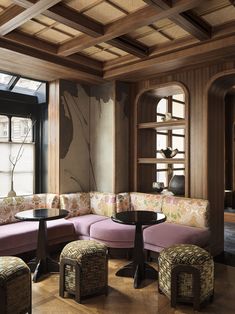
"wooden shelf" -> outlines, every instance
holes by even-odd
[[[183,120],[172,120],[161,122],[153,122],[139,123],[138,125],[138,129],[147,129],[151,128],[157,130],[165,130],[180,129],[185,128],[186,123],[185,120],[181,119]]]
[[[159,163],[176,164],[174,163],[179,164],[183,164],[185,163],[185,159],[181,158],[182,159],[178,158],[161,158],[163,159],[155,158],[138,158],[138,164],[154,164]]]

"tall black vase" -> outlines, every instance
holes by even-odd
[[[168,190],[170,191],[175,195],[184,195],[185,193],[185,176],[183,175],[174,175],[170,181],[169,184]]]

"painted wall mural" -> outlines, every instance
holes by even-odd
[[[129,178],[128,173],[128,166],[129,154],[128,150],[129,142],[129,129],[128,118],[129,112],[128,91],[128,85],[113,82],[101,85],[94,86],[82,85],[67,81],[60,81],[60,193],[64,193],[80,191],[92,191],[115,192],[127,190]]]
[[[61,193],[81,191],[89,191],[89,94],[87,94],[86,89],[81,85],[66,81],[61,81],[60,88],[60,189]]]

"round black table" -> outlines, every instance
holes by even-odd
[[[50,258],[48,251],[47,228],[46,221],[51,220],[62,218],[68,215],[68,211],[55,208],[50,209],[44,208],[35,209],[18,212],[15,216],[15,218],[25,221],[39,221],[39,229],[38,234],[37,247],[36,258],[29,262],[28,264],[32,272],[34,272],[33,279],[34,283],[38,280],[41,275],[51,272],[59,272],[59,264],[54,260]]]
[[[146,278],[153,279],[157,279],[157,271],[152,267],[145,262],[144,255],[144,249],[143,236],[142,225],[152,225],[161,223],[166,221],[166,217],[163,213],[159,212],[145,211],[126,211],[118,213],[111,217],[113,221],[118,223],[132,225],[136,225],[134,248],[133,262],[129,263],[119,270],[116,274],[117,276],[130,277],[134,277],[134,288],[138,288],[142,280]]]

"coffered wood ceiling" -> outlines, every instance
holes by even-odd
[[[60,78],[74,79],[88,82],[97,83],[107,80],[116,79],[137,80],[145,76],[156,74],[199,63],[235,57],[235,12],[234,1],[222,0],[79,0],[0,0],[0,70],[13,72],[41,79],[48,80]]]

